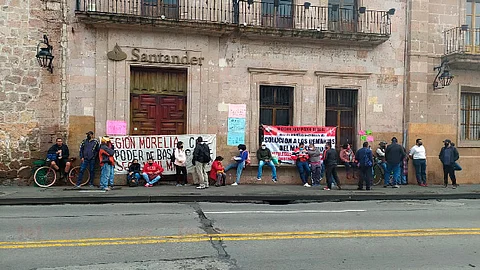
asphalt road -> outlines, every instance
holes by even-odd
[[[32,206],[0,206],[0,269],[67,269],[71,270],[128,269],[275,269],[283,270],[324,269],[465,269],[480,268],[480,201],[465,200],[461,201],[380,201],[285,205],[192,203],[188,204],[76,205]]]

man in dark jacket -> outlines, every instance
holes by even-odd
[[[62,169],[61,174],[61,178],[68,174],[71,164],[69,160],[69,149],[67,145],[63,143],[63,142],[62,138],[57,138],[56,140],[56,144],[52,145],[49,149],[47,153],[47,161],[50,161],[50,165],[53,166],[54,169],[58,171],[58,170]]]
[[[406,155],[403,146],[399,145],[396,137],[393,137],[391,141],[393,142],[386,148],[385,155],[386,160],[387,164],[387,169],[385,172],[384,187],[387,187],[389,184],[390,175],[393,171],[393,178],[392,188],[399,188],[401,183],[401,168],[400,166],[403,161],[403,159]]]
[[[441,150],[439,155],[439,159],[440,159],[443,165],[444,177],[444,187],[446,188],[448,185],[448,175],[450,175],[450,178],[454,189],[457,188],[456,178],[455,173],[454,166],[455,162],[459,159],[459,155],[458,151],[454,146],[453,148],[451,140],[447,139],[444,142],[444,146]]]
[[[365,182],[366,186],[366,190],[370,190],[371,189],[371,185],[373,160],[373,154],[369,147],[368,141],[363,143],[363,148],[359,149],[356,153],[355,158],[359,163],[360,173],[360,178],[358,184],[358,190],[362,190],[363,188],[363,182]]]
[[[336,171],[338,155],[335,149],[332,148],[331,142],[327,142],[326,145],[326,149],[324,160],[325,167],[327,180],[327,188],[323,188],[326,190],[330,190],[332,187],[332,176],[337,185],[337,189],[341,189],[341,184],[338,178],[337,171]]]
[[[85,169],[88,168],[90,173],[89,186],[93,188],[93,183],[95,175],[95,164],[98,154],[100,146],[99,142],[94,137],[94,132],[92,131],[86,132],[87,138],[82,141],[80,148],[79,155],[81,159],[81,165],[80,170],[77,181],[77,186],[80,186],[82,182]]]
[[[257,177],[257,181],[261,181],[262,171],[263,165],[267,165],[271,168],[272,172],[272,181],[276,183],[277,181],[276,168],[272,160],[272,155],[270,149],[266,147],[266,143],[263,142],[261,146],[262,147],[257,150],[258,168]]]
[[[200,185],[196,188],[200,189],[204,189],[209,187],[209,181],[206,169],[207,164],[211,161],[210,150],[207,144],[204,142],[202,137],[197,137],[197,144],[194,150],[192,161],[192,163],[195,167],[195,170],[199,179]]]

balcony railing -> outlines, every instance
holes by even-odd
[[[457,28],[450,29],[444,32],[445,48],[445,55],[456,54],[454,53],[469,54],[480,54],[480,28],[470,29],[466,27],[455,27]]]
[[[229,0],[107,0],[77,0],[76,12],[88,15],[119,15],[127,18],[132,17],[145,18],[159,21],[188,22],[196,22],[231,25],[242,27],[255,27],[275,29],[306,30],[325,32],[358,33],[379,35],[388,37],[391,33],[391,27],[389,15],[384,11],[365,10],[362,14],[355,10],[335,7],[328,7],[312,6],[308,3],[301,5],[284,4],[278,0],[265,0],[261,2]]]

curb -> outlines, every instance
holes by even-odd
[[[121,203],[177,203],[200,202],[254,203],[285,204],[296,203],[329,202],[354,201],[362,201],[379,200],[383,201],[402,200],[445,200],[468,199],[480,199],[480,193],[458,193],[454,194],[395,194],[391,195],[383,194],[359,194],[319,195],[245,195],[233,196],[229,195],[219,196],[194,196],[190,195],[178,196],[116,196],[107,197],[105,196],[81,197],[65,197],[43,198],[0,198],[0,205],[45,205],[68,204],[98,204]]]

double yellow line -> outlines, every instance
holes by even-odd
[[[164,236],[123,237],[121,238],[96,238],[74,239],[49,240],[37,241],[13,242],[0,242],[0,249],[18,249],[37,248],[60,247],[108,246],[121,245],[138,245],[151,244],[174,243],[189,243],[211,241],[255,241],[278,240],[305,239],[344,238],[362,238],[385,237],[417,237],[440,236],[469,235],[480,235],[480,228],[433,228],[429,229],[382,230],[346,230],[324,231],[288,232],[239,233],[237,234],[196,234],[186,235]]]

